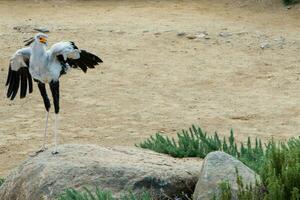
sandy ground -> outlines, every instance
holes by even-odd
[[[173,136],[181,129],[196,123],[209,132],[217,131],[221,134],[227,134],[232,127],[240,141],[249,136],[258,136],[264,139],[274,138],[280,141],[299,134],[300,122],[300,80],[300,6],[287,10],[278,3],[224,0],[221,4],[214,0],[192,1],[160,1],[0,1],[0,106],[0,176],[4,176],[41,145],[45,114],[42,100],[35,85],[33,93],[24,100],[7,101],[5,83],[9,58],[17,49],[22,47],[23,41],[35,33],[31,28],[46,27],[50,30],[49,37],[50,45],[60,40],[71,40],[76,42],[77,46],[95,53],[104,60],[104,64],[86,74],[76,69],[61,79],[61,122],[60,126],[62,143],[92,143],[102,145],[134,145],[158,131]],[[184,32],[188,35],[196,35],[204,31],[208,34],[209,39],[202,38],[190,39],[176,34]],[[267,42],[271,48],[261,49],[260,45]],[[52,128],[54,116],[49,119]],[[50,145],[53,136],[50,128]],[[226,36],[219,36],[222,31]]]

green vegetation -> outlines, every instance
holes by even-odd
[[[163,136],[159,133],[156,134],[137,146],[144,148],[150,149],[157,152],[162,153],[168,154],[174,157],[197,157],[204,158],[208,153],[219,150],[227,153],[237,158],[254,170],[257,171],[260,169],[263,160],[265,156],[265,152],[262,146],[261,140],[255,138],[255,144],[253,147],[250,137],[245,144],[241,143],[239,146],[235,141],[233,130],[231,130],[230,135],[226,140],[225,136],[222,140],[216,132],[213,136],[210,136],[199,127],[194,125],[187,130],[183,130],[177,134],[177,139],[166,137],[168,136]]]
[[[287,6],[288,5],[290,5],[298,3],[298,0],[282,0],[283,4]]]
[[[218,150],[223,151],[237,158],[259,174],[261,178],[261,182],[253,186],[244,185],[242,179],[237,175],[238,192],[237,195],[239,200],[300,200],[300,137],[291,139],[286,143],[277,143],[272,141],[263,146],[261,140],[256,138],[253,143],[249,137],[247,141],[238,145],[235,141],[232,129],[230,135],[227,139],[225,137],[221,140],[217,133],[212,136],[207,135],[201,128],[194,125],[187,130],[183,130],[177,134],[177,139],[167,137],[158,133],[137,146],[153,150],[157,152],[168,154],[174,157],[199,157],[203,158],[210,152]],[[227,200],[231,199],[231,188],[228,182],[223,182],[220,186],[221,200]]]
[[[95,193],[91,192],[88,188],[84,187],[84,191],[82,192],[78,191],[74,189],[68,189],[57,199],[60,200],[115,200],[117,199],[113,198],[112,193],[108,191],[105,191],[98,189],[97,188]],[[134,195],[134,194],[130,192],[122,197],[121,196],[121,200],[151,200],[151,195],[145,192],[140,195]]]
[[[219,184],[220,195],[219,199],[222,200],[231,200],[232,196],[231,187],[230,183],[228,181],[224,181]],[[217,195],[215,194],[212,200],[217,200]]]
[[[3,184],[5,179],[4,179],[0,177],[0,186]]]
[[[261,178],[261,182],[257,182],[254,186],[245,186],[240,176],[237,175],[238,192],[237,195],[239,200],[300,200],[300,137],[291,139],[285,144],[277,144],[273,142],[268,145],[262,167],[258,172]],[[220,199],[225,200],[231,200],[229,194],[231,190],[227,182],[223,182],[220,186]]]
[[[300,200],[300,137],[291,139],[285,144],[276,144],[273,142],[269,147],[267,151],[266,158],[263,166],[259,173],[262,179],[262,187],[267,188],[263,199],[270,200],[283,200],[287,199],[296,200]]]

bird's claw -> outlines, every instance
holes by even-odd
[[[33,157],[36,156],[40,153],[45,152],[43,151],[47,150],[47,147],[43,147],[29,156]]]

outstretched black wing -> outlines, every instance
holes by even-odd
[[[99,57],[85,50],[79,50],[77,46],[72,42],[61,42],[54,45],[53,46],[50,51],[52,51],[52,55],[55,55],[57,59],[61,64],[62,65],[62,69],[61,74],[65,74],[69,66],[73,68],[78,68],[82,69],[83,72],[86,72],[88,68],[95,68],[96,65],[103,62]]]
[[[7,87],[8,85],[7,94],[7,98],[14,99],[20,87],[20,98],[24,98],[25,97],[27,93],[27,88],[29,91],[29,93],[32,93],[32,78],[29,71],[29,65],[30,51],[27,47],[22,49],[18,50],[13,56],[10,61],[10,62],[6,84]]]

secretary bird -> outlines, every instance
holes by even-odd
[[[61,75],[66,74],[70,67],[75,68],[81,68],[83,72],[86,72],[88,68],[93,68],[103,61],[97,56],[84,50],[80,50],[73,42],[60,42],[55,44],[48,50],[46,50],[48,36],[42,33],[38,33],[33,37],[24,41],[27,47],[20,49],[12,56],[10,60],[6,86],[8,86],[7,93],[7,98],[14,99],[20,87],[20,98],[24,98],[26,96],[27,92],[32,93],[33,88],[32,79],[37,83],[40,93],[43,99],[46,112],[44,135],[42,148],[35,153],[37,154],[46,150],[47,126],[50,107],[50,102],[46,90],[46,84],[49,84],[53,99],[55,115],[55,124],[54,128],[55,144],[55,148],[52,154],[57,154],[58,132],[59,97],[59,79]]]

